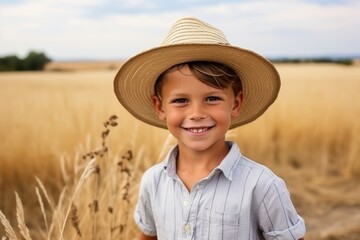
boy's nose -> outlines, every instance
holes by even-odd
[[[189,117],[192,120],[198,120],[205,119],[207,116],[206,112],[203,110],[205,110],[203,106],[200,104],[193,104]]]

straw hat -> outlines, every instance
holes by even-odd
[[[153,108],[151,98],[154,94],[154,84],[159,75],[167,69],[176,64],[193,61],[211,61],[224,64],[232,68],[239,76],[242,82],[243,92],[243,101],[239,116],[232,120],[230,128],[234,128],[252,121],[262,115],[266,110],[276,99],[280,88],[280,78],[278,73],[273,64],[263,57],[256,53],[249,50],[230,45],[222,31],[196,18],[184,18],[177,21],[173,26],[163,42],[160,46],[150,49],[132,57],[123,64],[116,75],[114,81],[114,90],[117,97],[121,104],[134,116],[140,120],[151,125],[162,128],[167,128],[165,121],[159,120]]]

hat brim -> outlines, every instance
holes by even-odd
[[[136,55],[125,62],[121,67],[115,77],[114,82],[114,90],[117,97],[120,102],[133,116],[142,121],[151,125],[162,128],[167,129],[166,122],[160,120],[156,114],[152,105],[152,97],[154,94],[154,84],[159,75],[167,69],[177,64],[193,61],[210,61],[224,64],[232,68],[239,76],[241,80],[243,89],[243,101],[240,112],[239,117],[233,119],[231,124],[230,129],[246,124],[254,120],[264,113],[277,97],[280,87],[280,77],[276,69],[272,63],[260,55],[252,51],[229,45],[209,44],[179,44],[154,48]]]

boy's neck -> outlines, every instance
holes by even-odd
[[[225,142],[222,144],[218,144],[214,147],[205,151],[192,151],[186,148],[179,145],[179,153],[177,157],[176,166],[176,172],[187,188],[190,191],[193,185],[197,182],[206,177],[217,167],[227,154],[229,151],[229,149]]]

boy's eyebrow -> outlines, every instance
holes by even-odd
[[[217,89],[219,90],[215,90],[207,93],[208,95],[217,94],[225,94],[224,89]]]
[[[179,93],[175,93],[173,94],[169,94],[167,95],[167,99],[172,100],[172,99],[183,98],[188,98],[189,96],[190,95]]]
[[[176,92],[174,93],[168,94],[169,99],[170,98],[174,98],[181,97],[181,98],[185,97],[187,98],[191,96],[191,94],[187,93],[180,92]],[[206,96],[219,95],[226,95],[223,91],[219,90],[221,91],[213,91],[207,92],[204,94],[202,94]]]

